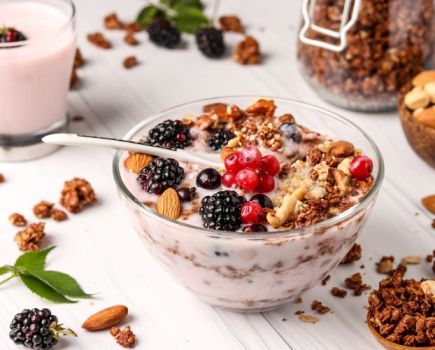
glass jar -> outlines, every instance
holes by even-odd
[[[323,99],[341,107],[363,111],[380,111],[394,108],[397,103],[397,93],[401,87],[420,71],[434,63],[433,57],[435,34],[434,4],[432,0],[303,0],[302,11],[303,19],[299,35],[298,50],[298,60],[304,77]]]

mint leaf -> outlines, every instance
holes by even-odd
[[[24,275],[20,274],[20,277],[24,284],[34,293],[41,297],[53,302],[58,303],[75,303],[75,301],[71,300],[60,294],[46,284],[37,279],[33,277],[28,275]]]
[[[17,267],[22,267],[26,269],[39,270],[44,270],[47,255],[56,247],[54,246],[46,249],[33,252],[28,252],[23,254],[16,260],[15,265]]]
[[[204,7],[200,0],[161,0],[161,3],[175,10],[183,8],[190,7],[196,8],[200,10],[202,10]]]
[[[3,274],[14,272],[14,268],[11,266],[6,265],[1,267],[0,268],[0,275],[5,275]]]
[[[159,17],[166,17],[164,12],[157,7],[153,5],[149,5],[149,6],[144,7],[139,13],[136,19],[136,22],[143,26],[146,29],[151,22],[155,19]]]
[[[67,274],[61,272],[55,271],[44,271],[27,269],[23,274],[30,275],[44,283],[54,290],[60,294],[71,297],[78,298],[88,298],[92,297],[92,295],[85,293],[75,279]]]
[[[177,9],[177,14],[172,18],[176,26],[180,31],[192,34],[194,33],[203,26],[209,23],[207,16],[199,9],[194,7],[185,7]]]

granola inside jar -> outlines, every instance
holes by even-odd
[[[303,76],[322,98],[336,105],[350,109],[364,111],[379,111],[395,108],[397,93],[402,86],[420,71],[434,65],[435,22],[433,14],[434,10],[434,0],[417,0],[413,1],[385,0],[305,0],[302,9],[303,17],[298,46],[298,59]]]

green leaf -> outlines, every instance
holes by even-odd
[[[74,278],[67,274],[61,272],[55,271],[49,271],[33,270],[29,269],[23,274],[28,274],[41,281],[49,286],[57,292],[63,295],[76,298],[88,298],[92,297],[92,295],[85,293],[78,283]]]
[[[15,267],[22,267],[26,269],[39,270],[44,270],[47,255],[56,247],[54,246],[46,249],[33,252],[29,252],[25,253],[18,257],[15,263]]]
[[[207,16],[199,9],[194,7],[188,7],[186,8],[180,8],[177,13],[173,20],[176,26],[180,31],[193,34],[194,33],[203,26],[209,23]]]
[[[177,10],[188,7],[198,8],[196,9],[202,10],[204,7],[200,0],[161,0],[161,3],[177,11]]]
[[[58,303],[75,303],[75,301],[69,299],[55,291],[55,290],[43,282],[36,278],[29,275],[20,274],[20,277],[24,284],[33,292],[39,296],[53,302]]]
[[[149,6],[144,7],[139,13],[136,19],[136,22],[143,26],[145,28],[147,28],[150,23],[150,22],[159,17],[166,17],[164,12],[157,7],[153,5],[149,5]]]
[[[14,272],[14,268],[11,266],[6,265],[1,267],[0,268],[0,275],[5,275],[3,274]]]

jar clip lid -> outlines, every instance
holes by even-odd
[[[350,28],[354,25],[358,18],[360,8],[361,4],[361,0],[345,0],[341,17],[341,21],[339,30],[333,30],[320,26],[316,25],[313,19],[317,0],[303,0],[302,11],[304,24],[299,33],[299,39],[302,43],[327,49],[332,51],[339,52],[343,51],[347,45],[347,41],[346,34]],[[306,35],[309,29],[317,33],[333,38],[337,40],[337,44],[330,43],[317,39],[310,38]]]

